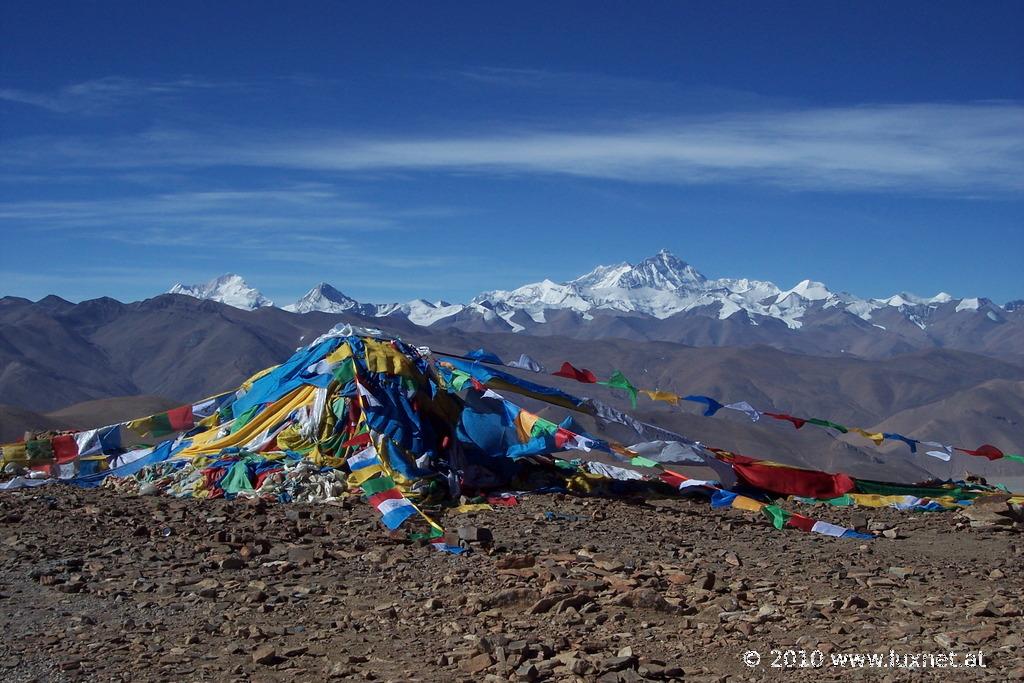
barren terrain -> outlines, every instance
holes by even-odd
[[[471,552],[456,557],[383,532],[372,509],[355,497],[341,505],[313,506],[141,497],[55,486],[0,495],[0,673],[5,681],[144,680],[602,680],[899,680],[957,676],[969,680],[1022,680],[1024,674],[1020,524],[995,532],[970,528],[958,514],[814,509],[812,514],[830,521],[898,530],[869,542],[772,529],[764,519],[734,509],[712,510],[703,500],[635,500],[526,495],[518,506],[449,518],[443,524],[491,530],[492,545],[470,544]],[[832,655],[882,653],[889,663],[891,650],[900,655],[982,652],[984,669],[864,669],[832,664]],[[750,650],[760,653],[760,664],[748,668],[742,657]]]

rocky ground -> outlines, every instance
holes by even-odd
[[[1022,542],[1019,526],[982,530],[953,513],[916,514],[885,510],[868,512],[869,522],[893,535],[866,542],[772,529],[763,518],[734,509],[712,510],[702,501],[679,499],[637,501],[541,495],[523,497],[520,505],[445,520],[446,527],[473,526],[490,530],[494,543],[457,558],[383,532],[372,509],[357,499],[332,507],[138,497],[53,487],[0,494],[0,674],[3,681],[84,680],[146,681],[355,679],[445,681],[532,680],[929,680],[953,675],[981,680],[1024,680]],[[884,653],[887,663],[892,649],[899,655],[983,652],[984,669],[852,669],[831,664],[832,654]],[[851,523],[861,512],[822,508],[811,512],[835,523]],[[748,668],[743,656],[758,651],[761,663]]]

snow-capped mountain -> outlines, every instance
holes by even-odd
[[[340,313],[360,308],[359,302],[341,292],[326,282],[321,282],[294,303],[283,307],[285,310],[298,313],[307,313],[316,311],[330,313]]]
[[[237,308],[251,310],[262,307],[274,306],[274,302],[265,297],[257,290],[248,285],[241,276],[229,273],[202,284],[188,285],[177,283],[171,287],[168,293],[185,295],[200,299],[213,300]]]
[[[407,322],[419,327],[451,328],[466,331],[518,332],[586,338],[613,337],[674,341],[697,345],[733,345],[766,344],[782,348],[819,353],[849,353],[875,357],[932,347],[984,350],[993,348],[1024,356],[1024,306],[1015,301],[1003,308],[984,298],[957,298],[943,292],[929,298],[903,292],[884,298],[868,299],[830,289],[823,283],[805,279],[785,291],[772,282],[742,278],[710,279],[669,252],[664,250],[636,264],[603,265],[564,283],[546,279],[510,290],[485,291],[466,304],[416,299],[403,303],[362,303],[322,282],[284,310],[299,313],[319,312]],[[188,287],[177,285],[170,291],[250,309],[272,304],[237,275],[226,275],[203,285]]]
[[[726,319],[740,311],[783,321],[790,328],[800,328],[802,317],[812,302],[824,302],[825,306],[841,304],[863,316],[872,306],[854,296],[833,294],[824,284],[807,280],[784,292],[771,282],[726,278],[711,280],[666,250],[635,265],[624,263],[614,266],[599,266],[589,273],[565,283],[557,283],[547,280],[508,291],[484,292],[473,301],[500,310],[523,310],[536,322],[543,322],[545,309],[567,308],[591,317],[594,310],[603,310],[639,313],[662,319],[696,309],[702,309],[720,319]]]

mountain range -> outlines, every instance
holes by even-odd
[[[511,290],[484,291],[466,304],[416,299],[403,303],[363,303],[323,281],[283,310],[302,314],[314,312],[405,320],[417,326],[484,332],[510,332],[541,336],[567,336],[584,339],[617,338],[679,342],[699,346],[737,346],[764,344],[791,351],[821,355],[849,354],[869,358],[883,358],[923,348],[951,348],[1007,357],[1024,357],[1024,301],[1013,301],[1001,306],[984,297],[958,298],[943,292],[927,298],[900,292],[886,298],[864,298],[830,289],[823,283],[805,280],[786,290],[768,281],[725,278],[711,279],[666,250],[637,263],[602,266],[565,283],[546,279]],[[272,302],[237,275],[228,274],[199,285],[175,284],[168,292],[215,301],[246,310],[274,307]]]
[[[37,302],[13,297],[0,298],[0,405],[0,440],[18,438],[27,427],[83,427],[148,414],[235,387],[256,371],[275,364],[338,323],[377,327],[417,345],[457,355],[482,346],[509,360],[525,352],[551,370],[567,359],[606,378],[617,368],[640,387],[714,396],[727,401],[747,400],[762,410],[818,416],[874,430],[888,430],[972,446],[988,441],[1010,452],[1018,452],[1024,430],[1024,364],[952,349],[925,349],[877,361],[845,355],[828,358],[758,345],[746,347],[695,347],[673,342],[575,338],[416,325],[401,314],[375,318],[357,313],[293,312],[265,305],[249,311],[184,295],[164,294],[141,302],[123,303],[107,298],[72,303],[51,295]],[[949,464],[908,455],[898,442],[880,450],[815,429],[794,430],[787,424],[765,419],[753,424],[740,414],[703,418],[695,407],[642,400],[635,411],[621,394],[600,385],[584,385],[546,374],[536,379],[574,393],[603,400],[642,419],[708,443],[746,454],[867,477],[897,474],[908,481],[937,476],[962,476],[965,469],[1006,482],[1018,473],[1005,462],[956,455]],[[631,443],[641,437],[628,431],[606,432],[579,415],[587,429]],[[524,406],[560,421],[565,412],[526,401]]]

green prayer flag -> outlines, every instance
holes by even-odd
[[[248,409],[237,418],[235,420],[230,429],[231,434],[235,433],[244,427],[255,415],[263,407],[261,404],[257,404]]]
[[[1014,454],[1005,454],[1003,458],[1009,459],[1015,461],[1024,463],[1024,455]]]
[[[172,427],[169,416],[166,412],[151,417],[149,425],[148,434],[154,437],[164,436],[172,433],[175,431]]]
[[[786,521],[792,514],[775,505],[765,505],[762,509],[763,513],[772,521],[774,527],[778,529],[782,529]]]
[[[559,427],[556,423],[550,421],[544,418],[539,417],[535,422],[531,430],[531,438],[543,435],[551,436],[555,435]]]
[[[637,456],[631,460],[631,464],[638,467],[658,467],[660,463],[641,456]]]
[[[629,393],[631,402],[633,408],[637,408],[637,402],[638,390],[619,370],[615,370],[608,381],[599,383],[612,388],[616,388],[625,390]]]
[[[470,380],[470,376],[467,374],[457,370],[452,372],[452,386],[457,391],[461,391],[466,383]]]
[[[362,483],[361,486],[365,495],[370,496],[394,488],[395,484],[394,480],[389,476],[380,476],[368,480]]]
[[[232,465],[227,474],[219,483],[220,487],[227,493],[237,493],[241,491],[250,491],[254,490],[249,478],[248,465],[245,460],[240,460]]]
[[[842,433],[848,433],[848,428],[842,425],[830,421],[817,418],[812,418],[805,421],[808,423],[823,427],[834,429]]]
[[[356,370],[353,358],[349,357],[342,361],[339,365],[334,368],[332,373],[334,377],[340,384],[344,385],[353,380],[356,375]]]
[[[982,492],[964,490],[958,487],[925,487],[909,485],[902,485],[855,479],[856,492],[869,494],[888,495],[910,495],[923,498],[936,498],[950,496],[959,499],[965,499],[977,497]]]

